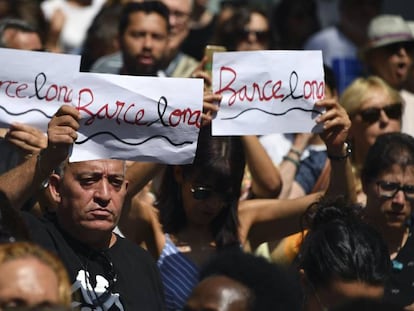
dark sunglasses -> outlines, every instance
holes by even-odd
[[[388,53],[392,54],[396,54],[402,49],[406,49],[404,50],[408,53],[412,53],[414,50],[414,44],[411,42],[399,42],[397,43],[396,43],[384,46],[384,47]]]
[[[245,29],[240,32],[240,36],[242,40],[247,40],[251,34],[254,34],[256,38],[256,40],[262,43],[263,43],[269,40],[269,31],[257,31],[246,29]]]
[[[380,180],[376,182],[376,183],[378,187],[378,192],[380,196],[384,198],[389,199],[393,198],[400,189],[404,193],[406,200],[413,201],[414,201],[414,185],[402,185],[399,183],[393,182],[389,182]]]
[[[366,109],[359,112],[358,113],[361,117],[364,122],[371,124],[376,122],[380,119],[381,111],[384,111],[388,118],[397,120],[401,118],[402,114],[402,103],[395,103],[379,108],[375,107]]]
[[[230,200],[230,195],[225,193],[221,193],[209,187],[201,186],[193,186],[190,190],[194,199],[197,200],[203,200],[207,199],[216,194],[220,196],[223,200],[228,201]]]

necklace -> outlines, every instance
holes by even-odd
[[[398,254],[400,251],[405,245],[407,241],[410,234],[409,228],[407,227],[404,232],[400,243],[396,248],[390,255],[390,259],[393,260],[398,256]]]
[[[108,255],[105,251],[101,251],[89,250],[84,262],[76,252],[75,254],[80,264],[83,271],[83,276],[85,284],[84,290],[88,296],[90,302],[83,301],[81,302],[82,306],[92,308],[90,309],[94,310],[98,307],[104,310],[104,305],[107,300],[112,296],[114,287],[117,281],[117,274],[114,268],[112,261]],[[104,291],[102,293],[96,292],[96,287],[99,281],[98,279],[99,273],[91,273],[90,266],[91,262],[98,263],[102,268],[102,277],[109,283],[104,287]],[[95,279],[95,282],[91,282],[93,275]]]

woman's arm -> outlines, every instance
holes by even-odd
[[[288,198],[292,189],[292,183],[293,183],[301,160],[301,156],[303,152],[308,145],[309,141],[313,134],[307,133],[297,133],[295,137],[291,147],[287,154],[283,157],[283,161],[279,164],[279,170],[282,177],[283,185],[279,198],[284,199]]]
[[[297,181],[293,181],[290,193],[289,195],[289,199],[297,198],[306,195],[306,194],[303,188]]]
[[[278,239],[300,230],[300,217],[306,210],[308,206],[320,199],[324,194],[320,192],[300,198],[288,200],[252,200],[240,203],[239,212],[241,242],[244,243],[248,239],[254,247],[264,242]],[[345,110],[334,100],[324,100],[317,103],[316,106],[326,108],[326,112],[317,119],[317,122],[323,123],[323,132],[321,136],[327,146],[328,154],[336,158],[333,161],[330,176],[330,183],[326,195],[332,196],[341,195],[345,195],[350,201],[355,200],[355,192],[354,181],[349,158],[344,146],[347,138],[349,128],[351,123]]]
[[[126,175],[126,179],[129,183],[127,191],[126,201],[131,199],[137,194],[163,169],[164,165],[159,163],[149,162],[134,162],[127,166]]]
[[[257,137],[258,136],[242,136],[242,140],[245,152],[247,165],[252,178],[250,187],[250,191],[255,198],[275,198],[279,195],[282,185],[281,177],[277,168],[273,163],[271,159]]]
[[[165,240],[163,230],[158,218],[158,214],[156,208],[151,204],[142,199],[138,193],[124,204],[118,226],[120,230],[125,237],[147,249],[156,261],[159,257],[165,244]]]
[[[248,239],[253,249],[257,248],[261,243],[277,240],[301,230],[300,223],[300,218],[307,209],[312,203],[317,202],[322,196],[321,192],[294,199],[257,199],[241,201],[239,205],[240,231],[239,229],[241,243],[244,244]]]
[[[163,231],[159,222],[157,210],[148,199],[148,192],[150,188],[149,184],[155,176],[163,170],[164,164],[149,162],[134,162],[127,166],[126,177],[129,184],[120,219],[118,226],[124,236],[145,248],[152,254],[155,260],[157,260],[161,252],[165,242]]]

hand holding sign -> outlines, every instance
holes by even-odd
[[[27,156],[32,156],[32,155],[40,152],[40,150],[46,148],[47,144],[47,138],[42,131],[34,127],[25,124],[19,123],[12,123],[9,128],[5,136],[5,139],[16,146]]]
[[[217,112],[219,109],[219,104],[222,98],[223,97],[219,94],[213,94],[209,91],[208,91],[204,93],[203,100],[203,105],[202,122],[201,126],[205,126],[209,124],[215,116]]]
[[[77,161],[108,158],[113,158],[156,162],[177,164],[191,163],[195,153],[199,128],[202,120],[202,107],[203,84],[201,79],[167,78],[85,73],[78,71],[80,57],[62,54],[26,51],[16,51],[9,49],[0,49],[0,64],[3,69],[0,73],[0,124],[5,127],[17,121],[38,128],[45,133],[47,125],[61,105],[74,106],[80,113],[80,117],[77,140],[73,147],[70,160]],[[210,123],[210,116],[216,107],[212,104],[215,96],[207,98],[204,119]]]
[[[69,155],[69,151],[78,136],[77,131],[79,127],[80,114],[76,108],[68,105],[63,105],[57,111],[49,123],[47,132],[48,136],[48,147],[41,152],[41,168],[45,170],[53,169],[60,165]]]
[[[336,99],[328,99],[317,102],[315,105],[320,108],[324,108],[327,110],[315,120],[319,124],[323,124],[323,131],[320,135],[324,141],[327,147],[328,154],[333,155],[343,155],[343,148],[348,136],[348,132],[351,125],[351,122],[347,113],[344,108],[340,105]]]

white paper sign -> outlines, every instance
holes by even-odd
[[[80,60],[80,56],[76,55],[61,54],[8,49],[0,49],[0,127],[6,127],[13,122],[17,121],[23,123],[36,127],[43,131],[46,131],[48,122],[61,105],[66,104],[71,104],[73,95],[72,80],[79,73]]]
[[[79,136],[74,146],[70,161],[76,161],[103,158],[116,158],[177,164],[191,163],[195,154],[200,123],[203,99],[203,81],[199,79],[145,77],[89,73],[80,73],[74,84],[78,95],[74,104],[81,113],[82,119],[80,123]]]
[[[223,95],[219,110],[212,124],[213,135],[258,135],[274,133],[321,132],[321,127],[316,125],[315,118],[322,112],[314,107],[315,102],[324,98],[324,77],[322,56],[321,51],[272,51],[229,52],[219,52],[213,54],[213,91]]]
[[[0,126],[7,127],[14,122],[19,122],[34,126],[46,132],[48,123],[60,106],[64,104],[75,106],[81,113],[80,129],[70,157],[70,161],[77,161],[110,158],[145,161],[151,161],[172,164],[186,164],[192,162],[195,154],[201,118],[203,99],[203,81],[198,79],[143,77],[88,73],[79,72],[80,56],[6,49],[0,49],[0,63],[2,67],[0,74]]]

